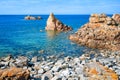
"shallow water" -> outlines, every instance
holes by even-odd
[[[55,54],[55,55],[59,54],[63,54],[66,56],[76,56],[81,55],[83,50],[87,48],[86,47],[80,46],[76,44],[71,42],[68,38],[69,35],[76,31],[79,27],[87,22],[88,22],[89,15],[56,15],[57,18],[64,23],[73,27],[74,30],[66,33],[48,32],[45,31],[46,21],[48,17],[48,15],[39,15],[44,19],[40,20],[24,20],[25,15],[0,15],[0,56],[5,56],[9,54],[16,55],[23,55],[32,56],[40,54],[41,55],[38,51],[43,50],[44,56],[48,55],[52,55]],[[35,16],[37,16],[36,14]]]

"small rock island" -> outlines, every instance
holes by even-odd
[[[79,44],[89,46],[87,47],[102,49],[106,49],[116,51],[116,50],[120,50],[120,16],[119,14],[115,14],[111,17],[108,16],[104,14],[92,14],[89,19],[89,22],[82,26],[75,34],[71,35],[70,35],[69,39]]]
[[[40,20],[43,19],[39,16],[35,17],[33,16],[25,16],[25,18],[23,19],[28,20]]]
[[[64,24],[56,18],[55,17],[53,13],[51,13],[48,18],[47,20],[47,24],[45,28],[46,30],[57,31],[69,31],[73,29],[67,25]]]

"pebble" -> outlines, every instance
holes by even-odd
[[[115,71],[120,77],[120,69],[119,69]]]
[[[99,71],[99,75],[102,75],[102,70],[99,69],[99,67],[97,67],[97,65],[91,64],[90,63],[98,62],[103,65],[107,67],[112,70],[114,70],[119,77],[120,77],[120,57],[119,55],[120,53],[117,53],[113,54],[114,52],[110,55],[110,52],[101,53],[101,52],[96,54],[98,55],[95,57],[90,57],[90,54],[95,54],[96,53],[91,51],[90,53],[88,51],[87,53],[89,54],[84,54],[78,57],[72,57],[68,56],[63,58],[58,58],[53,55],[54,56],[48,56],[47,60],[43,59],[39,59],[41,58],[37,56],[33,57],[30,59],[24,56],[12,57],[8,56],[7,58],[0,59],[0,69],[3,69],[11,67],[20,67],[24,69],[28,69],[30,71],[30,75],[33,80],[35,79],[33,78],[40,80],[38,79],[45,80],[87,80],[89,75],[85,73],[90,71],[88,67],[95,67],[96,65],[97,71]],[[105,57],[106,55],[107,53],[107,57]],[[109,57],[108,55],[109,53]],[[31,67],[30,65],[31,63]]]
[[[32,63],[37,62],[38,58],[37,60],[37,56],[36,56],[32,58],[31,62],[34,62]]]
[[[44,73],[42,76],[41,80],[50,80],[54,77],[53,76],[51,72],[52,71],[47,71],[49,72]]]
[[[61,70],[61,75],[64,76],[69,76],[70,73],[69,69],[67,69],[62,71]]]
[[[58,66],[54,66],[51,70],[55,72],[58,72],[60,69],[60,67]]]
[[[43,69],[39,69],[38,72],[38,74],[42,74],[46,71]]]
[[[52,68],[49,66],[44,66],[44,70],[47,71],[48,71]]]
[[[77,67],[75,70],[76,73],[79,74],[83,74],[83,68],[81,67]]]
[[[58,75],[54,76],[51,80],[62,80],[62,77]]]

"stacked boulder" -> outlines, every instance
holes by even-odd
[[[58,31],[69,31],[73,29],[67,25],[64,25],[62,22],[55,18],[54,14],[52,12],[49,16],[49,17],[47,21],[47,25],[45,29],[47,30]]]
[[[112,18],[104,14],[92,14],[89,19],[89,22],[82,26],[75,34],[71,35],[70,35],[69,39],[73,41],[79,43],[77,44],[85,45],[92,48],[104,49],[115,50],[120,50],[120,26],[117,21],[113,19],[115,18]]]

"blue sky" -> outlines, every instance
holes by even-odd
[[[50,14],[48,13],[52,12],[56,14],[83,14],[100,13],[104,13],[109,14],[120,13],[120,0],[0,0],[0,14]]]

